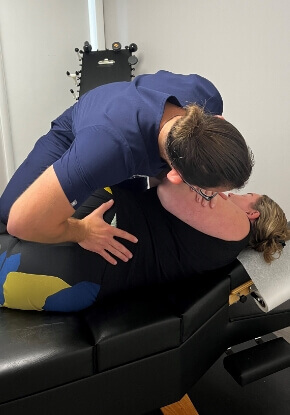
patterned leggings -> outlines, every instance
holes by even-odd
[[[85,250],[75,243],[52,244],[34,243],[20,240],[8,234],[4,226],[0,235],[0,306],[5,307],[24,310],[71,312],[79,311],[92,305],[97,298],[102,284],[102,276],[107,263],[99,255]],[[84,217],[103,203],[113,198],[111,188],[105,188],[94,193],[76,212],[74,216],[78,218]],[[116,220],[116,214],[114,206],[104,214],[104,218],[108,223],[115,224]]]

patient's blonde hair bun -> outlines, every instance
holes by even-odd
[[[287,227],[287,220],[285,214],[279,205],[266,195],[263,195],[252,207],[260,212],[259,218],[254,221],[252,225],[252,229],[250,241],[250,246],[257,251],[263,253],[264,258],[267,263],[271,263],[275,259],[279,258],[283,249],[283,244],[290,239],[290,231]]]

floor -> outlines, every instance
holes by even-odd
[[[222,356],[194,387],[188,394],[198,412],[198,415],[256,415],[261,412],[264,415],[288,415],[290,412],[290,396],[289,392],[290,376],[290,368],[286,369],[243,387],[237,384],[226,371],[223,366],[223,360],[224,356]],[[284,337],[290,344],[290,327],[276,332],[272,335],[265,336],[264,340],[266,341],[276,337]],[[145,415],[162,415],[161,410],[157,410]],[[246,342],[244,347],[251,347],[250,342]],[[186,414],[183,410],[180,414]]]
[[[284,337],[286,341],[287,340],[290,344],[290,327],[289,327],[287,328],[286,328],[282,330],[275,332],[276,336],[279,337]]]
[[[286,415],[290,414],[290,395],[289,391],[290,379],[290,367],[242,387],[230,376],[223,366],[224,355],[220,358],[191,390],[189,395],[199,415],[256,415],[260,413],[264,415]],[[263,338],[266,341],[282,336],[290,343],[290,327],[274,333],[275,335],[268,335]],[[244,343],[243,348],[247,348],[255,345],[254,341]]]

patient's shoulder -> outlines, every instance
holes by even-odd
[[[229,200],[225,200],[217,194],[217,199],[216,206],[212,209],[208,203],[205,207],[196,201],[195,194],[191,192],[189,188],[177,185],[162,185],[158,187],[158,196],[163,207],[178,218],[199,231],[204,233],[224,240],[233,241],[238,241],[246,237],[250,230],[250,223],[246,214]]]

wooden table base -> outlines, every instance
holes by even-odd
[[[166,406],[160,409],[164,415],[198,415],[198,413],[196,410],[187,394],[181,399],[181,400],[177,402],[167,406]]]

